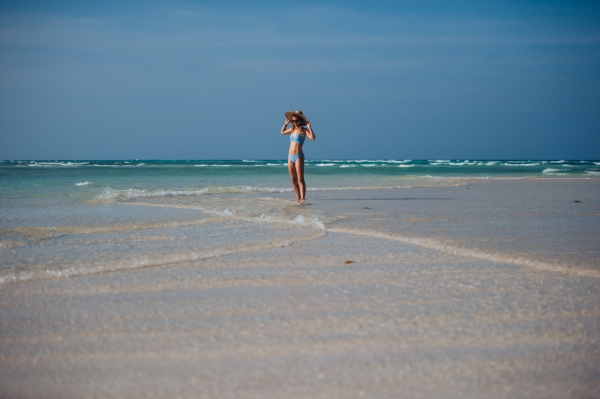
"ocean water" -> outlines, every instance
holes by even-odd
[[[212,257],[256,249],[272,248],[322,236],[336,216],[332,207],[299,206],[295,201],[285,160],[200,161],[160,161],[142,160],[104,161],[59,160],[55,161],[0,161],[0,283],[72,276]],[[501,161],[492,160],[320,160],[306,162],[305,171],[309,201],[312,192],[385,189],[410,189],[426,187],[466,186],[480,180],[533,179],[600,179],[600,161],[546,160]]]

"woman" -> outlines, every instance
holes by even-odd
[[[315,135],[311,127],[311,123],[308,122],[301,111],[288,111],[285,113],[286,119],[284,125],[281,130],[282,135],[290,134],[290,145],[288,159],[288,167],[297,201],[305,201],[306,187],[304,177],[304,155],[302,149],[306,137],[315,140]],[[292,126],[287,130],[287,125],[291,122]],[[308,129],[302,127],[307,125]]]

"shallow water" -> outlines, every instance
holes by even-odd
[[[286,245],[324,235],[329,228],[364,234],[428,238],[422,245],[459,248],[486,254],[515,256],[558,264],[570,263],[588,269],[597,261],[597,218],[580,218],[574,231],[581,235],[580,244],[562,243],[559,228],[548,242],[531,240],[535,228],[553,228],[558,209],[552,199],[544,209],[547,227],[536,217],[507,221],[519,229],[478,231],[479,222],[493,220],[488,216],[514,200],[510,195],[481,197],[472,203],[440,191],[429,198],[425,190],[452,188],[463,190],[480,183],[509,181],[580,182],[588,187],[578,211],[596,214],[598,209],[589,209],[597,192],[600,161],[495,161],[435,160],[426,161],[396,160],[307,161],[306,176],[311,206],[295,203],[286,164],[282,161],[131,161],[4,161],[0,163],[0,282],[21,281],[79,275],[198,259]],[[376,211],[360,212],[347,206],[358,206],[362,195],[367,203],[385,204]],[[530,215],[537,213],[536,197],[527,198]],[[509,239],[532,243],[516,251]],[[515,209],[497,213],[498,223]],[[482,215],[480,204],[491,204]],[[541,252],[550,254],[552,259],[540,257]]]

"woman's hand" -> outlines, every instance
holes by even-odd
[[[312,140],[315,140],[315,135],[313,131],[312,130],[311,123],[308,121],[306,121],[306,125],[308,128],[307,133],[306,131],[306,136]]]
[[[282,128],[281,129],[281,134],[289,134],[290,129],[287,129],[287,125],[288,125],[290,121],[287,119],[286,119],[284,124]]]

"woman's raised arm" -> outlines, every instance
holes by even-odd
[[[284,124],[281,130],[281,134],[283,135],[287,134],[291,134],[291,133],[293,130],[293,125],[292,128],[286,130],[287,125],[291,122],[290,121],[286,119]]]
[[[306,135],[312,140],[315,140],[316,138],[314,133],[311,127],[311,123],[307,121],[307,127],[308,127]]]

